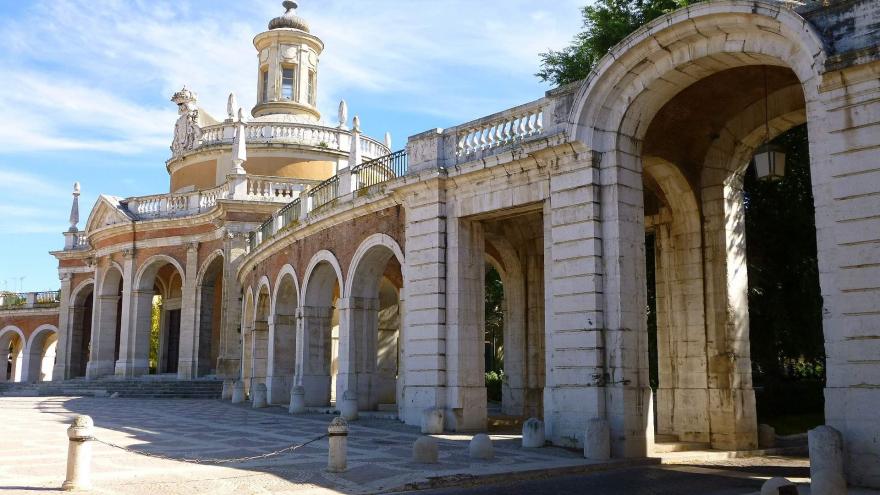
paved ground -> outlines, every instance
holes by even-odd
[[[374,419],[354,422],[349,437],[349,471],[338,475],[325,472],[328,442],[326,438],[288,454],[272,458],[221,466],[153,458],[131,453],[98,443],[94,443],[93,476],[96,493],[161,494],[228,493],[371,493],[428,483],[439,477],[583,466],[591,465],[575,452],[556,448],[520,449],[518,438],[494,436],[497,458],[484,462],[471,462],[466,451],[470,436],[439,436],[441,463],[433,465],[414,464],[410,459],[412,444],[419,435],[418,430],[395,421]],[[332,417],[328,415],[290,416],[282,407],[256,410],[215,400],[24,397],[0,399],[0,422],[5,428],[0,443],[0,493],[14,493],[59,487],[64,478],[67,446],[66,429],[75,414],[90,414],[97,427],[95,436],[105,441],[176,458],[220,458],[256,455],[304,442],[324,434]]]
[[[689,465],[633,467],[600,472],[605,466],[588,463],[576,452],[555,448],[521,450],[518,437],[493,435],[497,458],[484,462],[472,462],[467,455],[468,436],[440,435],[441,463],[434,465],[416,464],[410,461],[411,445],[419,435],[416,429],[391,420],[367,419],[352,424],[349,439],[349,471],[339,474],[326,473],[327,438],[280,456],[220,466],[195,463],[183,459],[237,457],[261,454],[313,439],[325,433],[331,415],[290,416],[282,407],[256,410],[215,400],[28,397],[24,398],[0,398],[0,424],[5,425],[0,441],[0,494],[56,491],[64,480],[67,443],[65,430],[75,415],[88,414],[95,420],[97,439],[174,458],[170,460],[149,457],[94,442],[93,473],[94,493],[151,494],[237,494],[372,493],[441,486],[454,482],[462,485],[418,493],[527,494],[541,493],[662,494],[743,495],[756,493],[764,479],[782,475],[805,483],[809,474],[807,459],[772,457],[709,461]],[[538,476],[548,470],[558,473],[552,477],[522,481],[513,480]],[[570,472],[598,471],[591,474],[559,475],[559,469]]]

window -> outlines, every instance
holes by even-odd
[[[282,69],[282,99],[287,100],[294,100],[294,98],[296,87],[296,66],[284,66]]]
[[[308,103],[313,106],[316,104],[316,75],[315,71],[310,70],[308,77]]]
[[[268,102],[268,69],[261,69],[261,102],[264,103]]]

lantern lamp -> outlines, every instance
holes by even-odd
[[[785,149],[780,146],[772,144],[766,144],[757,148],[753,156],[754,160],[757,178],[761,180],[768,180],[775,181],[783,178],[785,171]]]

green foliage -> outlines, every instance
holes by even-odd
[[[487,391],[487,396],[490,401],[502,401],[502,385],[504,378],[503,371],[495,372],[497,371],[489,371],[485,373],[485,380]]]
[[[597,62],[613,47],[631,33],[641,26],[660,16],[687,5],[696,3],[696,0],[598,0],[593,4],[585,6],[581,11],[585,30],[576,35],[571,45],[558,51],[552,50],[541,54],[541,68],[536,75],[543,81],[549,81],[557,85],[562,85],[586,78]]]
[[[149,361],[150,373],[156,373],[158,369],[159,339],[162,302],[162,296],[153,296],[151,314],[151,327],[150,338]]]
[[[485,274],[485,340],[488,345],[485,369],[489,371],[496,371],[500,372],[503,368],[503,338],[504,322],[503,307],[504,295],[503,284],[499,273],[493,266],[489,265]]]
[[[819,288],[816,237],[806,126],[802,125],[778,137],[774,143],[786,148],[786,167],[784,180],[774,182],[757,180],[751,166],[744,180],[745,195],[751,355],[756,383],[795,378],[824,379],[824,342],[822,328],[822,299]]]

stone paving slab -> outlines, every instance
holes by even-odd
[[[367,418],[350,424],[347,473],[334,474],[326,472],[328,442],[326,438],[292,452],[275,457],[219,466],[179,460],[257,455],[308,441],[325,433],[332,416],[324,414],[290,415],[281,407],[253,410],[245,404],[235,405],[217,400],[193,399],[130,399],[50,397],[21,398],[0,398],[0,420],[5,427],[0,446],[0,493],[34,493],[35,489],[57,489],[64,480],[67,444],[66,429],[74,415],[89,414],[96,424],[96,438],[119,445],[175,458],[171,460],[152,458],[94,442],[93,471],[94,493],[154,494],[322,493],[373,494],[408,487],[434,486],[437,480],[505,476],[511,473],[540,473],[544,471],[602,469],[608,465],[587,461],[578,452],[558,448],[522,449],[517,436],[493,435],[496,457],[489,461],[473,461],[468,456],[469,435],[437,435],[441,463],[430,465],[411,462],[411,444],[420,436],[419,430],[394,420]]]

